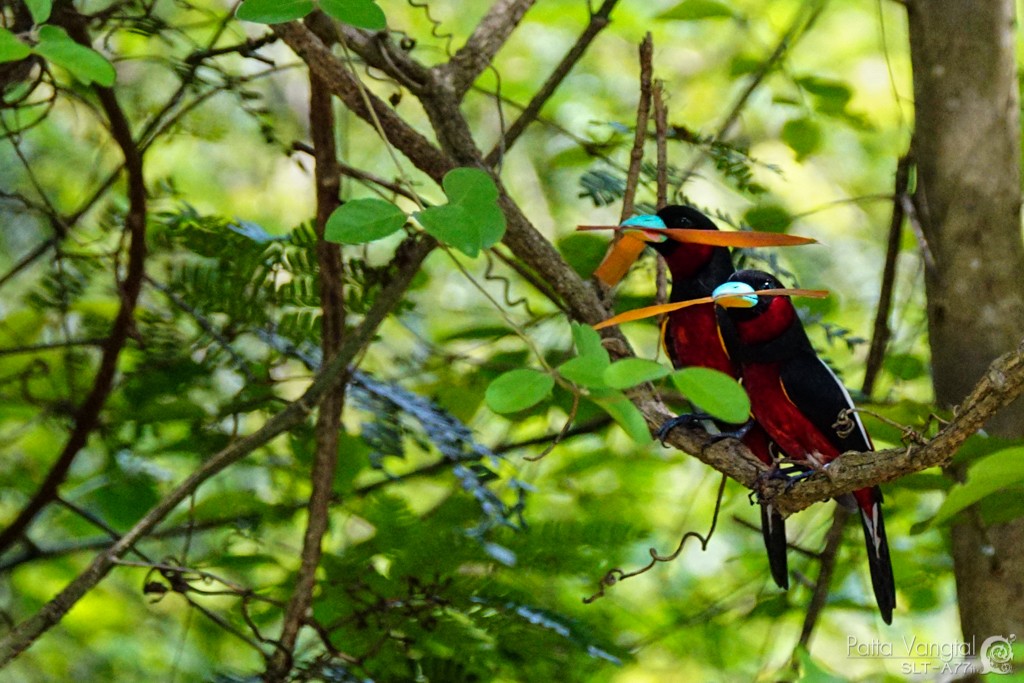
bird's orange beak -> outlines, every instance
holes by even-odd
[[[648,243],[662,242],[668,239],[683,243],[736,248],[795,246],[816,243],[814,239],[788,234],[754,231],[732,231],[646,227],[629,221],[619,226],[586,225],[578,226],[578,231],[614,230],[621,234],[593,274],[608,287],[617,284],[625,275]]]

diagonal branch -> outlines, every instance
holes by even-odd
[[[989,418],[1024,394],[1024,339],[1016,349],[997,358],[954,412],[954,417],[929,441],[908,447],[862,453],[850,452],[829,463],[826,471],[818,473],[786,490],[785,483],[777,481],[762,483],[761,476],[766,470],[738,441],[726,440],[715,443],[701,430],[675,430],[667,441],[670,445],[693,454],[702,461],[772,500],[774,507],[787,516],[815,504],[859,489],[883,483],[929,468],[947,465],[964,441],[983,427]],[[654,429],[671,416],[660,402],[646,394],[634,399]]]
[[[122,557],[204,482],[307,418],[310,411],[341,381],[353,359],[372,341],[380,324],[402,299],[406,290],[425,259],[438,243],[430,237],[418,236],[406,240],[399,248],[392,262],[395,274],[380,293],[359,327],[349,335],[335,357],[323,367],[304,394],[270,419],[257,431],[236,441],[211,457],[156,505],[116,543],[95,558],[89,566],[63,590],[35,614],[19,624],[0,641],[0,669],[14,659],[44,633],[59,622],[70,609],[108,574],[118,559]]]
[[[388,141],[434,181],[439,183],[445,174],[456,166],[440,150],[399,116],[392,108],[371,93],[366,93],[373,107],[373,115],[367,106],[353,74],[309,28],[297,22],[274,25],[274,30],[325,84],[330,93],[339,98],[348,109],[372,125],[374,114],[388,134]]]
[[[438,66],[434,70],[440,81],[446,82],[451,88],[458,101],[462,98],[483,71],[489,67],[493,59],[536,0],[496,0],[463,47],[459,49],[448,63]]]
[[[515,143],[528,126],[536,120],[542,108],[569,73],[582,57],[587,49],[597,36],[610,22],[610,14],[619,0],[605,0],[600,8],[590,16],[590,20],[582,33],[554,70],[506,132],[503,138],[486,157],[486,164],[493,167],[500,159]]]

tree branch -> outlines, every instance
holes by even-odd
[[[954,417],[929,441],[907,447],[862,453],[849,452],[832,461],[824,472],[817,473],[787,490],[784,481],[763,481],[761,474],[767,470],[739,442],[729,439],[715,443],[701,430],[674,430],[667,441],[670,445],[693,454],[702,461],[770,499],[774,507],[786,516],[815,504],[858,489],[883,483],[929,468],[947,465],[964,441],[983,427],[987,420],[1024,393],[1024,340],[1016,349],[997,358],[954,412]],[[635,399],[653,430],[672,416],[659,401],[646,394]]]
[[[309,609],[316,580],[316,570],[320,563],[322,539],[327,530],[338,452],[340,424],[348,375],[347,370],[342,377],[326,394],[320,404],[315,430],[316,447],[311,475],[312,490],[308,506],[308,515],[300,566],[292,595],[287,605],[278,648],[271,659],[264,680],[268,683],[286,680],[293,664],[293,655],[299,631]],[[339,205],[340,177],[335,140],[335,121],[331,96],[324,83],[316,74],[310,73],[310,128],[315,155],[317,256],[322,314],[322,347],[324,362],[328,363],[338,353],[343,341],[345,329],[345,313],[340,248],[324,240],[324,231],[328,218]]]
[[[308,28],[301,23],[290,22],[273,26],[274,30],[325,84],[332,94],[340,99],[348,109],[372,125],[373,119],[353,74],[339,61],[325,44]],[[367,94],[377,118],[388,135],[388,141],[434,181],[440,183],[444,175],[455,166],[438,148],[408,124],[389,106],[371,93]]]
[[[513,31],[536,0],[497,0],[482,19],[464,46],[460,48],[448,63],[435,67],[434,72],[439,81],[445,82],[452,90],[459,102],[483,71],[491,64],[494,57],[507,40]]]
[[[380,324],[399,302],[426,257],[438,243],[428,236],[417,236],[408,239],[400,246],[393,260],[394,276],[383,289],[357,329],[347,338],[336,356],[325,365],[302,396],[268,421],[257,431],[236,441],[211,457],[156,505],[116,543],[95,558],[88,568],[34,615],[19,624],[0,641],[0,669],[10,662],[55,624],[89,591],[107,575],[115,563],[203,483],[282,433],[305,420],[309,413],[342,378],[351,362],[373,338]]]
[[[13,521],[0,535],[0,554],[19,539],[42,509],[55,499],[59,487],[64,481],[76,456],[86,444],[89,435],[97,425],[100,413],[112,390],[119,357],[134,326],[134,313],[142,283],[146,253],[147,200],[142,155],[133,138],[129,123],[112,89],[96,85],[94,89],[110,125],[111,135],[123,154],[128,181],[129,208],[125,220],[125,229],[129,236],[128,265],[120,293],[121,303],[103,348],[99,365],[91,389],[76,411],[73,428],[60,454],[37,491]],[[76,41],[88,47],[90,43],[81,17],[71,9],[55,14],[55,21],[61,22]]]
[[[590,16],[589,22],[580,36],[547,79],[506,132],[503,138],[487,156],[485,161],[488,166],[494,166],[500,159],[515,143],[528,126],[536,120],[542,108],[569,73],[579,61],[595,38],[610,22],[610,14],[619,0],[605,0],[600,8]]]
[[[900,249],[903,222],[905,217],[904,202],[909,186],[909,172],[911,160],[909,153],[899,159],[895,174],[893,202],[886,256],[872,336],[865,364],[865,374],[862,386],[862,392],[869,397],[874,389],[874,384],[882,364],[891,333],[889,322],[896,276],[896,267]]]

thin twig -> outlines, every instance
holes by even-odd
[[[653,42],[651,34],[647,32],[639,48],[640,70],[640,95],[637,110],[636,125],[633,144],[630,154],[630,162],[627,174],[622,207],[620,214],[620,222],[629,218],[633,213],[636,193],[644,151],[644,146],[650,114],[651,105]]]
[[[129,207],[125,220],[125,229],[130,237],[127,272],[120,288],[121,303],[106,341],[91,389],[76,411],[74,426],[60,454],[37,491],[8,527],[0,535],[0,552],[4,551],[19,539],[42,509],[56,497],[59,486],[65,479],[74,460],[98,422],[100,413],[112,389],[119,356],[134,328],[134,312],[141,288],[146,256],[146,241],[147,200],[142,155],[134,141],[126,115],[120,106],[113,90],[97,85],[94,90],[109,121],[111,134],[123,155],[128,178]],[[55,16],[63,18],[70,35],[81,45],[90,45],[83,18],[71,9]]]
[[[488,153],[485,162],[488,166],[495,166],[501,158],[515,143],[528,126],[535,121],[544,105],[583,56],[587,49],[597,36],[610,23],[610,14],[619,0],[604,0],[600,8],[590,16],[590,20],[582,33],[545,82],[537,91],[505,134],[501,142]]]
[[[893,295],[896,278],[896,270],[905,215],[903,197],[908,193],[911,160],[909,154],[900,158],[896,167],[893,206],[885,261],[873,331],[865,366],[865,374],[861,390],[865,395],[871,396],[877,376],[882,364],[891,332],[888,321],[891,313]]]
[[[750,77],[746,85],[719,126],[713,140],[718,141],[723,140],[729,133],[753,94],[777,65],[816,21],[826,6],[828,0],[818,0],[813,6],[801,5],[797,11],[797,15],[778,42],[770,55]],[[710,144],[699,148],[696,156],[681,175],[673,190],[673,196],[680,197],[682,187],[708,155]]]
[[[496,0],[476,27],[464,46],[457,51],[450,61],[434,68],[442,80],[450,83],[456,97],[460,99],[476,80],[483,71],[491,65],[494,57],[520,22],[527,11],[537,0]]]
[[[382,289],[360,326],[349,335],[337,356],[324,366],[303,395],[269,420],[257,431],[236,441],[204,461],[202,465],[160,501],[115,544],[95,558],[86,569],[63,590],[32,616],[21,622],[0,641],[0,668],[4,667],[44,633],[59,622],[74,605],[109,573],[115,562],[146,535],[204,482],[296,425],[306,420],[309,413],[346,372],[351,362],[373,338],[381,322],[397,306],[425,258],[438,244],[431,237],[417,236],[407,240],[400,247],[393,262],[393,277]]]
[[[840,548],[845,525],[850,515],[849,511],[841,505],[837,504],[834,511],[832,524],[826,535],[825,546],[820,555],[820,565],[812,596],[805,616],[799,641],[799,647],[803,648],[807,647],[815,627],[826,603]]]
[[[651,560],[648,564],[639,569],[627,572],[619,568],[610,569],[599,583],[599,591],[582,600],[585,604],[589,604],[606,595],[606,589],[622,581],[650,571],[656,564],[674,561],[681,553],[687,540],[694,537],[700,542],[702,551],[706,551],[708,545],[715,531],[724,495],[725,488],[728,478],[723,475],[717,493],[716,502],[710,527],[705,535],[695,531],[688,531],[683,535],[674,551],[667,555],[660,555],[655,548],[648,548]]]

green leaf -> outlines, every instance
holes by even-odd
[[[750,402],[746,392],[735,379],[724,373],[710,368],[693,367],[675,371],[671,376],[677,388],[697,407],[715,417],[731,424],[744,424],[750,417]]]
[[[806,91],[816,98],[816,107],[819,112],[830,114],[839,114],[844,113],[853,93],[850,87],[840,81],[814,76],[797,78],[797,83]]]
[[[606,365],[611,361],[608,353],[602,343],[600,334],[589,325],[577,323],[571,323],[572,336],[579,356],[596,356],[603,357]]]
[[[518,369],[504,373],[491,382],[485,393],[485,400],[487,404],[495,413],[510,413],[523,410],[537,404],[550,394],[554,386],[554,378],[549,374],[533,369]]]
[[[314,10],[314,0],[245,0],[236,13],[237,19],[266,24],[281,23],[303,18]]]
[[[86,85],[94,82],[102,86],[109,87],[113,85],[116,78],[116,72],[110,62],[95,50],[77,43],[62,28],[47,24],[39,29],[39,41],[33,51],[52,63],[62,67],[71,73],[73,77]]]
[[[448,172],[441,183],[450,203],[445,205],[432,207],[413,214],[428,233],[472,257],[477,256],[481,250],[491,247],[503,237],[506,226],[504,216],[497,204],[498,190],[491,177],[482,170],[473,168],[458,168]]]
[[[802,676],[800,678],[801,683],[848,683],[849,679],[832,672],[819,662],[813,658],[805,647],[798,647],[798,657]]]
[[[43,24],[50,16],[52,9],[52,0],[25,0],[25,3],[29,10],[35,24]]]
[[[923,360],[910,354],[894,354],[886,358],[883,363],[883,367],[895,377],[904,380],[911,380],[922,376],[926,373],[927,368]]]
[[[730,7],[724,3],[716,0],[685,0],[656,16],[657,19],[691,21],[707,19],[730,18],[736,16]]]
[[[22,42],[12,33],[6,29],[0,27],[0,63],[15,61],[19,61],[29,56],[32,51],[26,44]]]
[[[822,134],[819,124],[807,118],[790,119],[785,123],[781,132],[781,139],[795,152],[798,162],[814,152],[821,146]]]
[[[596,235],[583,233],[572,233],[557,240],[557,248],[567,262],[581,277],[588,278],[601,262],[608,248],[608,241]]]
[[[604,371],[609,367],[610,363],[607,357],[602,358],[596,355],[586,355],[569,359],[558,368],[559,373],[565,378],[575,384],[589,388],[605,388]]]
[[[793,221],[792,215],[782,206],[775,204],[766,204],[749,209],[745,214],[743,220],[755,230],[780,233],[785,231]]]
[[[1024,447],[1015,447],[998,451],[973,463],[968,470],[966,481],[951,488],[935,516],[931,521],[931,527],[951,519],[955,514],[995,492],[1024,481]]]
[[[626,389],[640,384],[667,376],[671,373],[670,369],[654,361],[638,358],[626,358],[611,364],[603,371],[603,378],[606,385],[614,389]]]
[[[612,417],[634,441],[642,445],[650,443],[652,439],[644,416],[628,398],[623,393],[612,391],[607,391],[592,395],[593,400]]]
[[[384,30],[387,25],[384,11],[372,0],[319,0],[320,7],[327,14],[337,20],[355,27],[373,30]]]
[[[402,228],[407,218],[405,213],[395,205],[378,198],[364,198],[349,201],[337,208],[327,220],[324,236],[326,240],[344,244],[360,244],[377,240],[392,234]]]

